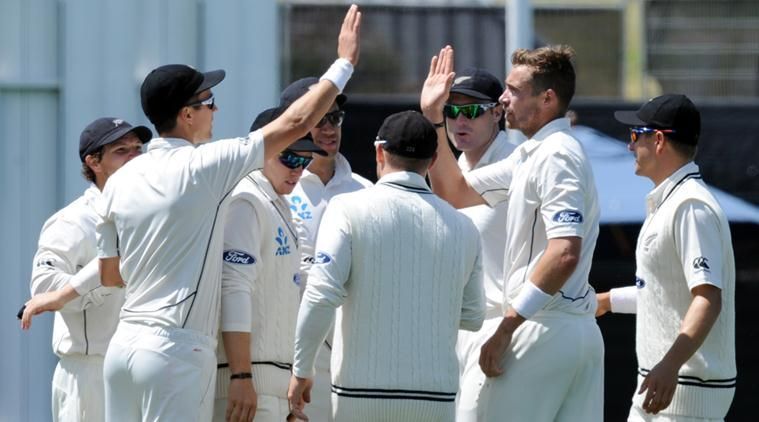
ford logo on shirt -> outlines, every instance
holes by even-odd
[[[636,287],[639,289],[640,289],[644,288],[646,283],[645,282],[643,279],[636,277],[635,282]]]
[[[562,223],[569,223],[578,224],[583,222],[583,218],[582,214],[578,211],[574,210],[562,210],[553,215],[553,219],[555,222]]]
[[[316,264],[324,264],[329,263],[332,259],[329,255],[323,252],[318,252],[315,257],[314,262]]]
[[[228,263],[234,264],[249,265],[255,264],[256,258],[242,251],[236,250],[225,250],[223,253],[223,260]]]

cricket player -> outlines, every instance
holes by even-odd
[[[512,56],[512,69],[506,79],[506,89],[500,98],[509,128],[520,130],[528,139],[505,160],[462,174],[447,144],[442,124],[438,129],[438,160],[429,172],[433,190],[458,208],[487,203],[492,206],[508,199],[506,223],[507,238],[505,264],[503,316],[495,332],[481,349],[480,366],[488,378],[482,390],[478,410],[479,420],[548,421],[601,421],[603,417],[603,339],[593,316],[597,307],[594,291],[587,281],[598,232],[599,209],[593,174],[582,146],[572,135],[569,120],[563,117],[574,93],[575,83],[572,48],[564,46],[550,46],[532,50],[517,49]],[[433,124],[443,123],[443,111],[453,80],[453,48],[445,47],[431,62],[430,71],[421,95],[421,110]]]
[[[665,422],[722,421],[730,408],[736,387],[735,338],[735,266],[729,225],[721,207],[702,180],[698,167],[694,162],[700,134],[700,113],[691,100],[684,95],[666,94],[649,100],[636,111],[615,112],[616,119],[631,128],[629,149],[635,154],[635,174],[651,179],[655,186],[646,198],[647,215],[639,235],[636,250],[636,285],[598,294],[599,316],[608,311],[636,314],[636,351],[638,363],[638,388],[633,397],[628,420]]]
[[[57,422],[104,421],[103,359],[109,341],[116,328],[119,312],[124,300],[123,288],[101,286],[98,270],[95,229],[98,218],[94,207],[108,178],[123,165],[141,153],[143,143],[149,141],[153,134],[147,127],[131,125],[123,119],[104,117],[91,122],[81,133],[79,151],[84,177],[91,183],[83,195],[50,217],[45,223],[40,234],[31,280],[31,294],[58,295],[64,286],[74,289],[80,297],[70,302],[55,314],[52,339],[53,352],[60,358],[52,379],[52,419]]]
[[[303,138],[289,145],[281,154],[266,161],[263,170],[252,172],[240,182],[229,197],[224,226],[224,247],[222,268],[221,327],[223,340],[217,353],[218,361],[214,421],[283,421],[289,413],[287,390],[291,372],[296,320],[300,298],[301,271],[298,234],[285,195],[291,193],[304,170],[316,154],[327,154],[313,143],[309,132]],[[259,114],[251,127],[251,132],[261,128],[280,115],[284,108],[271,108]]]
[[[276,156],[318,122],[346,84],[358,60],[361,13],[354,4],[345,15],[338,41],[338,59],[322,77],[318,85],[270,124],[244,137],[206,143],[212,136],[213,113],[217,110],[211,89],[224,78],[224,70],[202,73],[186,65],[166,65],[153,70],[145,79],[141,88],[143,110],[159,134],[139,160],[134,160],[106,185],[97,211],[102,220],[97,229],[101,279],[104,285],[126,285],[126,297],[119,324],[105,356],[106,400],[106,421],[159,420],[211,420],[216,367],[216,338],[219,322],[222,239],[218,218],[221,203],[242,178],[254,170],[262,168],[265,160]],[[47,304],[34,304],[26,309],[32,314],[52,308]]]
[[[325,151],[327,155],[315,155],[313,160],[304,171],[295,188],[287,197],[301,238],[301,270],[306,276],[314,260],[314,249],[321,219],[329,201],[336,195],[359,190],[372,186],[370,181],[353,172],[347,159],[339,152],[342,141],[342,126],[346,113],[342,108],[348,97],[343,93],[337,96],[330,110],[310,132],[315,144]],[[309,408],[310,419],[327,422],[331,419],[331,388],[330,363],[332,335],[328,335],[320,351],[316,365],[317,371],[314,381]],[[305,77],[294,82],[284,89],[280,97],[280,107],[287,107],[303,95],[319,80],[315,77]],[[308,280],[305,276],[300,287],[304,288]]]
[[[337,314],[332,355],[333,415],[335,421],[454,421],[455,398],[458,387],[458,367],[455,350],[458,329],[479,330],[484,316],[484,294],[482,286],[479,236],[473,223],[431,192],[423,178],[435,156],[437,136],[433,127],[419,112],[408,111],[389,116],[380,128],[375,145],[379,181],[374,187],[337,196],[327,206],[317,241],[316,256],[301,304],[296,332],[293,374],[288,395],[295,415],[300,416],[309,397],[317,352]]]
[[[464,173],[504,159],[517,147],[510,143],[506,132],[500,129],[504,111],[498,100],[503,91],[502,83],[487,70],[476,68],[468,68],[457,74],[450,91],[450,95],[443,109],[447,133],[456,148],[462,152],[458,160],[458,166]],[[479,231],[482,244],[483,280],[486,297],[486,319],[478,332],[460,330],[457,345],[457,352],[461,374],[457,405],[457,422],[476,421],[479,394],[486,378],[479,366],[480,348],[493,333],[500,322],[502,313],[504,258],[506,239],[505,225],[507,202],[503,202],[492,208],[484,204],[459,210],[472,220]]]

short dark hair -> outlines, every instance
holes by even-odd
[[[698,149],[697,144],[686,143],[679,141],[676,137],[666,134],[667,138],[675,151],[680,155],[690,160],[694,159]]]
[[[389,151],[385,150],[385,154],[386,160],[393,168],[424,174],[426,173],[433,158],[427,158],[423,159],[407,157],[395,154]]]
[[[90,182],[95,183],[96,179],[96,176],[93,170],[87,165],[86,160],[86,156],[85,159],[82,163],[82,167],[81,172],[85,179]],[[102,159],[104,151],[104,147],[101,147],[87,155],[92,155],[98,162]]]
[[[568,108],[575,91],[576,74],[572,61],[575,55],[574,49],[566,45],[544,46],[533,50],[518,49],[511,55],[511,61],[513,66],[523,65],[532,68],[532,79],[533,95],[549,89],[553,90],[556,94],[561,107],[560,114],[564,114]]]

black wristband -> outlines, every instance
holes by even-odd
[[[242,372],[240,373],[231,374],[230,376],[230,380],[239,379],[250,379],[252,378],[252,374],[249,372]]]
[[[442,121],[438,123],[433,123],[433,126],[435,129],[444,127],[445,125],[445,120]]]

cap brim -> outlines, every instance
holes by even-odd
[[[202,73],[204,78],[199,87],[195,91],[195,95],[201,92],[209,89],[215,86],[221,82],[225,77],[225,71],[221,69],[220,69]]]
[[[131,132],[133,132],[136,134],[143,144],[151,140],[153,135],[151,130],[145,126],[138,126],[131,128]]]
[[[297,152],[312,152],[319,155],[324,156],[328,154],[316,145],[311,139],[307,138],[303,138],[289,145],[286,149]]]
[[[619,122],[626,125],[631,126],[644,126],[648,123],[640,119],[637,115],[637,111],[616,111],[614,114],[615,119]]]
[[[449,93],[454,93],[464,95],[481,100],[489,101],[494,102],[498,102],[497,98],[495,99],[491,98],[484,94],[477,91],[472,90],[468,89],[463,89],[451,88]]]

